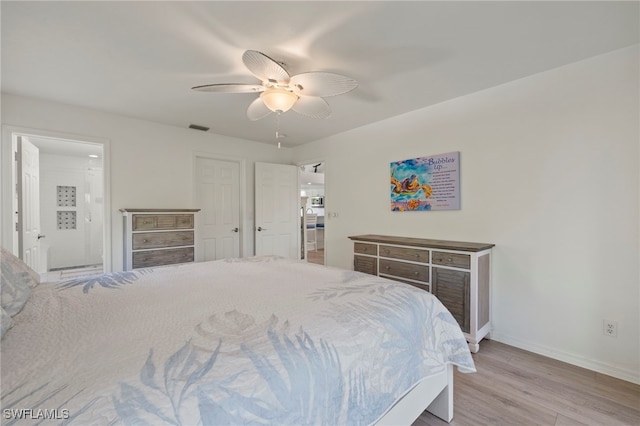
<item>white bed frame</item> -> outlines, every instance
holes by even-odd
[[[426,410],[447,422],[451,422],[453,415],[453,365],[449,363],[447,367],[443,372],[422,381],[401,399],[384,415],[376,422],[376,426],[387,426],[410,425]]]

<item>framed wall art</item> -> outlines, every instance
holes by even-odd
[[[414,158],[390,163],[390,195],[392,211],[420,211],[443,210],[460,210],[460,180],[459,151],[430,156]]]

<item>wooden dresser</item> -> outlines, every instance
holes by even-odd
[[[128,270],[174,264],[193,262],[195,258],[195,217],[199,209],[121,209],[124,222],[124,270]]]
[[[480,340],[491,331],[491,306],[490,302],[491,278],[491,251],[494,244],[450,241],[405,237],[399,237],[380,235],[360,235],[348,237],[354,241],[354,270],[407,283],[431,292],[447,307],[459,324],[466,337],[472,352],[478,352]]]

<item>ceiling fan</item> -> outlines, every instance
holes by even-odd
[[[221,84],[211,84],[192,87],[196,91],[219,93],[261,93],[247,108],[247,117],[253,121],[261,119],[274,112],[279,114],[291,110],[309,117],[322,119],[330,117],[331,109],[323,97],[339,95],[355,89],[358,85],[357,81],[348,77],[338,74],[326,72],[308,72],[291,76],[282,65],[261,52],[253,50],[246,50],[242,57],[243,63],[254,76],[261,80],[260,84],[225,83]]]

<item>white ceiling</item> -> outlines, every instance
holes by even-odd
[[[268,2],[57,2],[1,1],[1,80],[3,92],[45,99],[182,127],[192,123],[209,127],[211,132],[269,143],[275,142],[276,115],[251,123],[244,113],[256,94],[216,94],[191,91],[191,86],[215,83],[257,83],[242,63],[241,54],[248,49],[258,50],[283,63],[292,74],[307,71],[332,71],[353,77],[361,84],[353,92],[326,99],[334,111],[331,117],[323,121],[288,112],[282,116],[281,131],[289,136],[281,142],[286,146],[294,146],[348,130],[639,42],[639,2],[483,2],[418,2]]]
[[[103,145],[99,144],[66,140],[54,138],[29,136],[29,141],[38,147],[40,153],[66,156],[81,157],[85,158],[91,155],[97,155],[99,159],[103,157]]]

